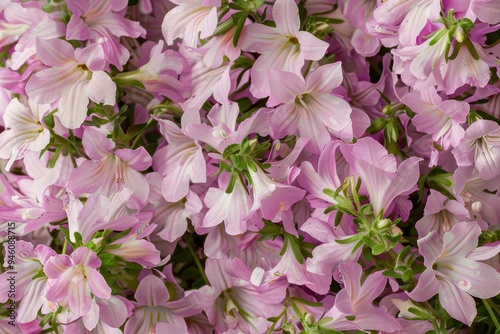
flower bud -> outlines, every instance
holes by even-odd
[[[480,201],[476,201],[474,202],[473,202],[471,206],[471,210],[475,213],[479,213],[482,209],[482,203]]]
[[[392,222],[390,219],[383,219],[376,222],[375,227],[380,230],[385,229],[391,226]]]

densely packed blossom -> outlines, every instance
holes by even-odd
[[[0,333],[142,334],[159,333],[295,334],[334,333],[500,333],[500,113],[500,1],[494,0],[133,0],[1,0],[0,5],[0,255]]]

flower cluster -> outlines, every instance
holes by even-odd
[[[271,0],[5,0],[0,2],[0,233],[4,266],[0,271],[0,333],[91,333],[96,334],[201,333],[427,333],[451,333],[469,327],[480,333],[500,332],[500,82],[500,2],[496,0]],[[16,243],[10,242],[14,224]]]

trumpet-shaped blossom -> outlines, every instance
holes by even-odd
[[[414,191],[419,175],[419,162],[422,158],[412,157],[404,161],[398,166],[395,157],[387,152],[383,146],[370,137],[359,140],[356,144],[349,146],[341,146],[341,150],[352,169],[361,177],[362,183],[366,186],[375,215],[383,214],[387,215],[392,207],[394,201],[398,196],[407,195]]]
[[[8,172],[14,161],[24,158],[28,151],[39,152],[46,147],[50,140],[50,133],[41,122],[45,114],[49,109],[47,105],[40,105],[30,102],[28,107],[17,99],[12,99],[6,109],[3,117],[6,129],[0,135],[0,159],[10,159],[5,168]]]
[[[500,250],[500,243],[477,247],[478,240],[481,230],[476,222],[463,222],[456,225],[442,237],[435,231],[430,232],[427,236],[418,240],[419,251],[424,257],[424,264],[426,268],[418,280],[417,286],[408,295],[416,301],[426,301],[437,293],[441,305],[452,317],[470,326],[477,312],[473,297],[487,299],[500,294],[500,273],[490,266],[479,261],[486,260],[497,255]]]
[[[402,329],[400,325],[393,316],[388,313],[385,307],[381,306],[375,306],[373,302],[385,289],[387,283],[387,279],[380,271],[370,274],[362,283],[363,268],[358,263],[350,262],[344,262],[339,265],[339,270],[343,287],[336,295],[334,306],[326,312],[323,327],[327,328],[338,329],[338,325],[349,326],[342,321],[347,316],[355,316],[350,326],[343,329],[356,329],[356,327],[366,330],[376,330],[390,333]]]
[[[495,122],[487,120],[479,120],[475,122],[466,130],[461,142],[452,152],[459,166],[467,166],[474,165],[478,171],[480,177],[486,180],[490,180],[495,178],[500,175],[500,126]]]
[[[86,193],[90,194],[98,190],[103,196],[110,196],[124,188],[132,189],[132,194],[128,206],[136,209],[146,204],[149,191],[149,186],[144,176],[139,171],[146,169],[151,165],[152,158],[142,146],[135,150],[129,149],[117,149],[113,151],[115,143],[109,139],[104,134],[93,128],[90,127],[85,130],[82,141],[85,151],[91,160],[85,160],[76,168],[71,173],[67,183],[68,189],[76,195],[80,195]]]
[[[183,318],[199,313],[204,304],[204,300],[197,298],[202,295],[195,292],[182,299],[177,301],[169,301],[170,297],[169,291],[161,279],[153,275],[148,275],[141,280],[134,296],[137,302],[134,303],[134,309],[133,314],[128,320],[125,326],[124,334],[147,334],[152,333],[158,323],[166,323],[171,324],[182,329],[182,332],[187,332],[186,322]]]
[[[120,257],[128,261],[137,263],[146,266],[155,266],[160,264],[160,251],[157,250],[154,244],[144,239],[151,234],[156,227],[155,225],[150,225],[141,232],[134,232],[114,241],[108,246],[105,249],[106,252]]]
[[[177,202],[187,195],[189,191],[189,182],[198,183],[206,182],[206,163],[200,145],[174,123],[168,120],[158,120],[160,127],[160,132],[166,137],[168,144],[162,148],[158,149],[154,156],[154,162],[153,166],[164,176],[162,183],[162,193],[165,199],[169,202]]]
[[[101,266],[101,261],[93,251],[85,247],[79,247],[70,256],[66,255],[57,255],[50,258],[45,265],[43,269],[48,278],[48,284],[46,297],[49,301],[65,303],[75,316],[84,316],[90,311],[92,304],[92,295],[105,299],[111,299],[111,289],[97,269]]]
[[[87,114],[87,107],[90,100],[97,103],[103,103],[107,105],[115,105],[116,86],[104,71],[105,65],[104,52],[101,46],[97,44],[92,44],[83,49],[74,49],[68,42],[56,39],[47,40],[37,39],[36,46],[38,58],[49,67],[33,74],[26,86],[26,92],[29,98],[39,104],[53,103],[58,100],[58,110],[57,114],[63,126],[71,129],[78,128],[83,122]]]
[[[454,100],[445,100],[444,102],[433,87],[427,90],[416,93],[407,93],[400,101],[412,109],[416,114],[412,119],[412,122],[418,131],[431,134],[433,140],[446,150],[451,147],[453,148],[457,146],[464,135],[465,131],[461,125],[465,123],[470,107],[468,103]]]
[[[17,317],[18,323],[27,323],[34,320],[37,316],[38,312],[46,300],[45,295],[48,280],[46,276],[36,277],[50,258],[56,255],[55,251],[49,247],[42,245],[35,246],[31,243],[19,239],[16,243],[16,253],[14,257],[14,264],[9,264],[7,260],[12,258],[6,256],[4,266],[12,269],[0,275],[0,302],[5,303],[8,298],[15,301],[20,301]],[[12,280],[8,281],[12,276],[13,270],[15,273],[15,289],[11,289]],[[6,254],[9,254],[8,249],[9,242],[4,243]]]
[[[107,63],[115,65],[119,70],[123,70],[123,66],[127,61],[130,55],[129,51],[124,46],[120,44],[120,37],[145,37],[146,31],[140,26],[139,22],[132,21],[124,17],[125,12],[128,4],[128,0],[68,0],[67,5],[72,14],[67,28],[66,37],[68,39],[87,41],[101,46],[104,52],[104,57]]]
[[[225,62],[217,68],[208,67],[203,61],[201,54],[189,50],[184,47],[180,50],[181,54],[185,57],[190,65],[190,72],[182,75],[181,80],[186,87],[190,87],[190,90],[186,89],[189,93],[189,97],[187,101],[182,104],[183,110],[197,110],[201,108],[206,100],[212,96],[218,102],[222,104],[229,104],[229,94],[233,80],[231,80],[230,73],[232,63]]]
[[[203,39],[211,36],[215,30],[217,25],[217,9],[221,4],[221,0],[174,0],[173,3],[178,5],[169,11],[165,16],[162,25],[162,29],[163,35],[168,45],[172,45],[175,39],[180,37],[184,41],[185,45],[191,48],[195,48],[198,46],[200,37]]]
[[[441,236],[459,222],[470,221],[470,216],[468,210],[459,202],[448,198],[435,190],[431,189],[424,211],[424,216],[415,225],[419,235],[422,238],[431,232],[436,231]]]
[[[340,85],[342,81],[341,63],[337,63],[325,65],[320,67],[308,75],[305,80],[293,73],[273,71],[269,78],[272,96],[285,105],[277,108],[271,120],[272,134],[274,138],[281,138],[287,135],[299,133],[302,138],[310,139],[305,148],[318,155],[331,137],[329,130],[340,131],[346,127],[351,121],[350,117],[351,109],[348,103],[341,98],[332,94],[332,90]]]
[[[121,73],[115,77],[115,80],[126,82],[129,80],[137,80],[144,85],[145,90],[152,94],[159,99],[163,96],[167,97],[177,102],[183,101],[183,93],[184,87],[178,78],[184,67],[183,63],[184,59],[179,53],[173,50],[167,50],[163,51],[164,42],[159,40],[158,44],[152,46],[149,55],[149,61],[145,62],[142,58],[141,66],[136,70],[131,72]]]
[[[469,212],[470,216],[476,220],[482,229],[487,229],[488,225],[497,225],[500,214],[500,197],[491,192],[500,188],[500,178],[496,178],[489,180],[485,180],[479,176],[477,170],[471,167],[459,167],[455,172],[454,178],[455,182],[455,195],[458,201],[464,205]]]
[[[241,234],[247,231],[247,225],[246,221],[252,205],[252,200],[248,193],[248,191],[239,178],[236,180],[233,191],[229,194],[224,190],[227,186],[229,176],[219,178],[219,188],[210,187],[205,196],[204,203],[209,209],[202,222],[201,226],[206,227],[212,227],[217,225],[224,221],[226,234],[235,235]]]
[[[268,282],[260,287],[251,283],[252,269],[247,266],[239,259],[231,260],[227,259],[215,260],[209,258],[206,262],[206,273],[211,285],[210,289],[206,289],[206,293],[211,302],[206,304],[204,309],[211,324],[215,326],[216,330],[222,332],[231,331],[235,333],[239,332],[257,334],[266,332],[269,328],[270,323],[267,319],[271,316],[277,316],[282,309],[282,302],[285,296],[287,285],[286,281],[281,279]]]
[[[306,60],[320,60],[324,55],[328,47],[328,43],[322,41],[310,33],[303,31],[299,31],[300,23],[298,8],[294,0],[277,0],[274,4],[272,11],[274,20],[276,24],[276,29],[263,24],[255,23],[245,26],[241,34],[240,47],[243,51],[257,52],[261,54],[252,67],[252,92],[254,96],[259,98],[268,96],[270,91],[270,85],[268,81],[269,70],[281,70],[294,73],[300,76],[300,71]]]
[[[70,235],[70,240],[75,242],[75,233],[78,232],[81,236],[84,244],[90,241],[95,232],[105,229],[122,231],[138,226],[139,220],[134,215],[124,216],[122,214],[126,204],[129,200],[132,193],[131,189],[125,188],[108,197],[98,194],[91,194],[86,200],[85,204],[82,204],[78,198],[72,193],[68,193],[68,202],[65,207],[68,217],[68,224]]]

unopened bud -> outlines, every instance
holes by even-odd
[[[394,235],[398,235],[401,234],[402,236],[403,232],[398,226],[393,226],[391,229],[391,233]]]
[[[480,201],[476,201],[472,203],[471,208],[474,213],[479,213],[482,209],[482,203]]]
[[[376,223],[376,228],[380,230],[384,229],[390,226],[392,223],[390,219],[382,219]]]
[[[313,315],[314,314],[308,313],[306,313],[305,316],[305,320],[307,324],[312,325],[315,323],[315,319]]]
[[[462,43],[464,41],[465,37],[465,33],[464,29],[460,26],[458,26],[455,32],[454,36],[456,40],[458,43]]]

